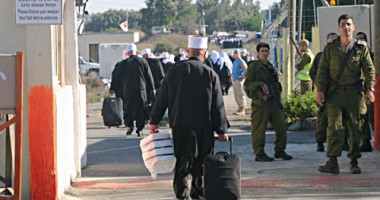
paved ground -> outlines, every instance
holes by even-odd
[[[290,161],[276,160],[270,163],[255,162],[251,146],[250,125],[250,111],[243,117],[231,115],[236,108],[232,93],[225,98],[226,109],[232,126],[229,133],[234,139],[233,153],[238,155],[242,162],[242,199],[380,199],[380,174],[379,170],[380,156],[379,152],[371,153],[365,153],[359,161],[363,173],[358,175],[349,175],[349,160],[346,156],[346,151],[339,159],[341,175],[333,175],[318,173],[317,166],[325,163],[325,153],[316,152],[316,147],[313,130],[293,132],[288,132],[288,141],[287,152],[295,157]],[[71,187],[63,198],[64,200],[77,199],[91,200],[104,199],[120,200],[125,199],[155,199],[160,200],[173,199],[174,195],[172,187],[172,174],[160,175],[157,180],[152,180],[142,161],[139,145],[140,139],[135,134],[129,137],[125,137],[126,128],[113,128],[109,129],[103,126],[100,111],[101,103],[87,105],[89,116],[88,121],[88,166],[82,170],[82,177],[75,179]],[[268,130],[266,139],[267,143],[266,148],[267,154],[273,156],[274,131]],[[216,148],[220,150],[227,150],[229,145],[218,143]],[[144,133],[148,133],[147,126]]]

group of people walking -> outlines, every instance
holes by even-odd
[[[233,51],[233,61],[227,54],[213,51],[207,57],[207,38],[200,36],[189,36],[187,58],[171,64],[170,69],[164,72],[161,61],[147,56],[141,58],[136,55],[137,49],[135,45],[129,45],[128,50],[130,57],[118,63],[113,76],[111,90],[116,92],[117,88],[122,87],[124,103],[124,117],[125,123],[128,128],[127,134],[132,134],[134,126],[133,121],[136,121],[137,133],[141,133],[145,120],[144,108],[151,97],[154,101],[149,117],[150,130],[155,133],[164,114],[168,109],[169,124],[172,130],[174,153],[177,160],[174,173],[173,188],[178,199],[185,199],[189,196],[193,199],[202,199],[202,163],[204,158],[212,152],[214,141],[214,133],[218,134],[218,141],[228,141],[227,133],[229,125],[224,106],[223,95],[228,94],[229,87],[233,84],[235,99],[239,108],[235,114],[245,115],[246,101],[246,96],[252,99],[251,134],[253,151],[257,162],[271,162],[276,158],[290,161],[293,157],[286,152],[287,136],[287,128],[281,104],[281,94],[282,90],[277,71],[269,61],[270,45],[264,42],[258,43],[256,47],[257,59],[250,61],[243,60],[239,50]],[[318,168],[319,172],[337,174],[339,170],[337,158],[341,153],[345,137],[345,129],[347,129],[349,144],[348,155],[351,159],[350,170],[353,174],[362,173],[357,163],[360,156],[360,144],[362,116],[366,114],[366,104],[374,102],[373,90],[375,82],[375,72],[369,49],[365,43],[352,37],[355,27],[352,16],[346,15],[341,15],[338,20],[339,36],[327,43],[322,53],[316,57],[318,67],[313,67],[314,56],[309,49],[309,44],[307,40],[300,41],[301,58],[296,67],[298,71],[297,77],[301,82],[301,93],[312,90],[314,82],[316,90],[316,99],[318,104],[325,107],[325,124],[319,123],[319,129],[324,129],[326,134],[328,162]],[[276,134],[274,158],[265,153],[265,134],[268,121],[272,124]],[[187,182],[187,174],[192,174],[191,188]],[[363,84],[365,88],[358,88],[359,83]],[[323,145],[324,141],[317,139]],[[143,53],[150,54],[149,50]]]

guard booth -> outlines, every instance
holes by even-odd
[[[0,174],[0,200],[7,199],[21,199],[21,188],[22,150],[22,140],[23,106],[23,80],[24,56],[23,52],[17,52],[16,55],[0,55],[0,119],[1,117],[0,126],[0,134],[5,136],[5,141],[3,141],[4,145],[0,145],[0,157],[4,158],[0,164],[4,164],[4,172]]]

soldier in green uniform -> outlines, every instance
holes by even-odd
[[[258,56],[258,60],[252,61],[248,67],[244,84],[245,91],[252,100],[251,109],[252,107],[252,133],[251,131],[253,149],[256,156],[255,161],[263,162],[273,161],[274,159],[266,154],[264,149],[265,143],[265,133],[268,122],[269,120],[275,129],[276,137],[274,158],[281,158],[285,160],[289,160],[293,158],[285,152],[287,140],[287,134],[286,130],[287,128],[284,120],[284,116],[281,110],[281,100],[280,102],[281,85],[278,80],[278,76],[277,72],[273,66],[268,60],[269,52],[269,44],[260,42],[256,48]]]
[[[342,148],[344,140],[344,128],[343,124],[347,126],[349,130],[350,147],[347,156],[351,159],[350,164],[350,172],[353,174],[360,174],[361,170],[358,165],[358,160],[361,156],[360,147],[361,123],[360,115],[366,112],[366,103],[374,102],[373,88],[375,84],[375,69],[370,56],[369,50],[366,45],[361,42],[354,39],[353,34],[355,27],[352,16],[346,14],[339,16],[338,25],[340,35],[337,39],[325,46],[318,70],[315,84],[317,89],[316,101],[320,105],[326,104],[326,109],[328,118],[327,139],[327,155],[329,158],[325,165],[319,167],[319,171],[325,173],[339,174],[339,166],[336,158],[341,155]],[[327,85],[330,91],[324,95],[323,90]],[[364,92],[361,88],[363,82],[368,89]],[[340,64],[345,60],[345,64]],[[337,74],[341,75],[340,79]]]
[[[297,79],[300,80],[301,84],[301,95],[304,94],[309,91],[312,91],[312,80],[309,74],[311,68],[313,63],[314,58],[313,54],[309,48],[309,41],[305,39],[299,42],[299,50],[301,51],[302,55],[301,59],[299,61],[296,65],[296,69],[298,70],[297,75]]]
[[[327,119],[327,113],[324,111],[318,113],[318,121],[316,133],[317,149],[317,151],[322,152],[324,151],[324,144],[326,141],[326,129],[328,124]],[[315,82],[315,78],[318,70],[318,66],[322,55],[322,51],[317,53],[315,57],[309,74],[313,82],[313,85]],[[325,44],[327,44],[331,42],[339,36],[335,32],[331,32],[327,34],[327,39]]]
[[[363,122],[362,127],[362,143],[360,147],[361,152],[372,152],[372,146],[370,141],[371,139],[371,131],[370,122],[372,118],[373,120],[374,115],[374,104],[372,103],[368,105],[367,106],[367,113],[364,115],[362,117]],[[363,32],[358,32],[356,35],[356,39],[364,42],[367,43],[367,35]],[[372,61],[374,61],[373,54],[373,53],[371,50],[370,53]],[[373,126],[373,121],[372,122],[372,128]]]

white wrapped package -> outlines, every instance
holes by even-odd
[[[151,134],[145,138],[140,141],[140,145],[145,166],[149,171],[153,179],[157,179],[157,174],[162,173],[170,173],[174,169],[176,160],[174,154],[171,136],[170,132],[159,132],[161,133]]]
[[[149,143],[148,143],[144,145],[142,147],[140,143],[140,146],[143,154],[144,153],[154,150],[152,149],[157,149],[165,147],[172,147],[172,142],[171,138],[167,138],[169,139],[159,140],[154,140]]]
[[[142,152],[144,153],[142,154],[143,160],[148,160],[154,157],[158,156],[169,155],[173,155],[174,153],[172,146],[168,146],[166,147],[160,148],[156,148],[146,152]]]
[[[156,141],[166,139],[171,139],[171,134],[168,132],[164,132],[162,133],[161,132],[154,134],[150,134],[150,135],[146,137],[141,140],[140,141],[140,147],[144,146],[152,142],[152,141]]]

